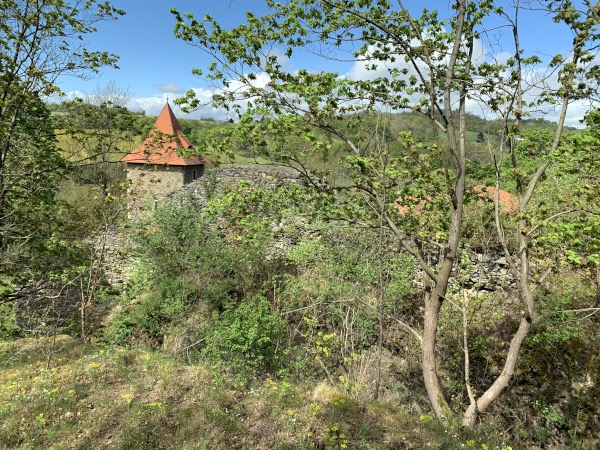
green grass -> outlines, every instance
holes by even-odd
[[[219,162],[222,165],[226,165],[230,164],[235,165],[264,165],[273,164],[273,162],[266,158],[258,156],[256,157],[250,157],[244,156],[237,154],[233,160],[225,156],[222,156]]]
[[[136,449],[144,448],[203,449],[299,449],[310,448],[331,449],[466,448],[484,448],[479,441],[460,432],[436,426],[428,415],[407,414],[398,405],[363,401],[326,384],[294,383],[268,378],[251,380],[242,388],[226,373],[214,372],[208,367],[187,365],[163,354],[138,348],[122,348],[85,344],[65,336],[59,336],[55,341],[48,339],[25,339],[9,343],[0,343],[0,448],[90,449],[107,448]]]

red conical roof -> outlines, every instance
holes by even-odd
[[[147,138],[143,141],[141,145],[123,157],[121,161],[129,163],[150,164],[160,165],[164,164],[177,166],[198,165],[206,164],[206,159],[195,157],[183,158],[177,154],[177,149],[183,148],[186,149],[193,148],[192,144],[184,134],[183,130],[168,103],[167,103],[159,115],[152,130]]]

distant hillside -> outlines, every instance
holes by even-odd
[[[483,163],[489,162],[491,153],[499,144],[499,137],[502,126],[500,120],[487,120],[473,114],[467,114],[467,150],[470,159]],[[417,142],[432,143],[435,138],[427,117],[418,113],[402,113],[400,114],[385,114],[386,124],[386,137],[393,153],[395,149],[400,150],[397,139],[400,132],[411,132]],[[179,121],[186,135],[201,150],[205,141],[217,130],[234,126],[231,122],[219,121],[206,118],[202,119],[180,118]],[[143,111],[129,111],[134,117],[134,137],[132,145],[137,145],[148,133],[156,120],[156,116],[146,116]],[[331,138],[335,144],[331,154],[323,155],[314,162],[318,165],[328,166],[348,153],[346,146],[336,137],[322,133],[317,133],[321,139]],[[528,130],[532,129],[554,131],[556,125],[552,122],[542,119],[521,120],[521,130]],[[248,147],[247,143],[237,141],[232,151],[243,159],[254,157],[252,148]],[[54,116],[60,119],[66,118],[66,113],[62,104],[51,103],[47,105]],[[342,122],[339,126],[351,139],[357,131],[353,131]],[[367,122],[363,124],[363,131],[371,125]]]

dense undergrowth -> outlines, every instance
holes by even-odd
[[[190,367],[204,368],[207,381],[244,398],[260,386],[271,385],[274,391],[296,390],[306,409],[310,397],[324,395],[330,399],[325,431],[312,430],[305,411],[279,406],[272,396],[263,400],[271,413],[308,426],[285,444],[260,441],[265,448],[305,448],[312,443],[318,448],[344,448],[337,432],[349,436],[349,448],[424,448],[427,442],[438,448],[459,448],[482,444],[496,449],[509,444],[516,448],[594,448],[598,441],[598,394],[595,381],[598,375],[598,338],[595,318],[580,320],[563,311],[583,307],[594,293],[587,278],[565,266],[544,284],[545,294],[539,299],[544,313],[528,343],[510,392],[480,420],[478,437],[464,435],[450,427],[437,429],[431,422],[419,366],[419,342],[406,326],[419,328],[418,274],[411,259],[398,253],[398,245],[388,234],[377,235],[378,231],[309,220],[311,204],[298,187],[275,190],[257,190],[244,185],[212,200],[200,214],[194,202],[162,207],[136,230],[138,261],[129,285],[102,334],[105,344],[152,349],[166,359]],[[481,291],[471,300],[469,325],[471,370],[474,390],[483,389],[502,369],[504,350],[516,319],[509,314],[509,297],[503,292]],[[445,387],[452,400],[450,407],[460,411],[468,397],[463,387],[464,371],[461,314],[453,307],[444,312],[440,361]],[[358,409],[346,424],[335,424],[335,417],[344,421],[344,402]],[[267,415],[268,429],[281,427],[279,420]],[[229,440],[236,433],[227,431],[227,446],[245,448]],[[386,244],[378,249],[371,244],[379,238]],[[417,434],[400,437],[401,431],[410,429]],[[445,433],[457,435],[450,440]]]
[[[213,198],[202,212],[192,200],[180,204],[166,203],[128,232],[133,238],[134,261],[127,286],[119,293],[109,289],[97,289],[96,319],[86,343],[50,333],[48,338],[18,340],[2,344],[0,359],[0,446],[7,448],[242,448],[391,448],[594,448],[598,443],[598,393],[599,349],[596,317],[581,318],[565,311],[584,308],[595,293],[585,272],[562,265],[540,288],[541,315],[527,344],[510,391],[481,418],[475,430],[467,431],[454,424],[439,425],[431,415],[421,379],[418,338],[407,328],[419,328],[420,307],[419,276],[411,257],[403,256],[396,241],[384,231],[319,220],[310,197],[297,186],[275,189],[252,189],[244,184]],[[508,313],[511,300],[503,292],[478,291],[469,304],[470,367],[474,390],[483,389],[502,369],[503,353],[516,320]],[[441,324],[440,372],[453,409],[460,412],[466,401],[461,315],[457,308],[446,308]],[[477,210],[491,206],[480,202],[474,209],[473,236],[490,247],[477,223]],[[458,280],[464,279],[471,262],[462,260]],[[76,314],[67,329],[77,336],[78,323]]]

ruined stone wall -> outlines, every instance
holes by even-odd
[[[468,253],[469,264],[465,271],[463,269],[461,276],[463,284],[470,285],[475,290],[497,291],[498,289],[507,290],[515,287],[514,282],[514,278],[510,272],[508,263],[503,253],[500,249],[493,253],[483,254],[463,247],[462,251]]]
[[[247,166],[229,165],[206,169],[202,178],[187,185],[175,194],[175,198],[183,199],[193,197],[202,208],[212,193],[222,192],[224,188],[237,186],[242,180],[253,186],[268,186],[277,187],[287,184],[302,184],[306,182],[300,173],[290,168],[278,166]],[[484,254],[469,248],[463,247],[460,252],[467,254],[470,268],[464,269],[460,275],[463,284],[477,291],[495,291],[499,289],[505,290],[514,288],[514,280],[510,272],[505,258],[499,249],[488,254]],[[458,263],[454,271],[454,277],[458,276]],[[440,253],[439,260],[443,257]]]
[[[461,286],[469,291],[496,291],[500,290],[504,291],[515,289],[515,281],[503,252],[501,248],[491,248],[484,250],[471,248],[468,244],[464,243],[459,247],[458,256],[453,268],[451,285],[454,287]],[[443,260],[443,251],[441,248],[436,256],[429,262],[434,268],[438,268]],[[420,274],[417,279],[422,279],[424,275],[419,269]],[[433,246],[427,249],[433,256]]]
[[[143,190],[151,187],[153,192],[157,192],[155,202],[161,201],[166,198],[176,201],[184,201],[190,197],[196,200],[200,208],[204,207],[211,196],[238,185],[243,181],[252,186],[271,187],[276,188],[284,185],[293,184],[301,185],[306,182],[301,173],[288,167],[272,165],[222,165],[222,166],[206,168],[200,177],[184,185],[185,177],[190,177],[190,171],[186,175],[185,171],[168,171],[159,174],[151,172],[141,176],[135,171],[128,171],[133,186],[140,186]],[[461,248],[461,254],[465,253],[468,258],[468,269],[463,268],[459,274],[458,263],[453,274],[456,280],[460,276],[462,285],[476,291],[495,291],[499,289],[505,290],[514,288],[514,280],[508,269],[508,264],[500,251],[483,254],[469,248]],[[440,253],[439,260],[443,257]]]
[[[288,184],[303,184],[305,181],[301,174],[297,171],[288,167],[269,165],[223,165],[218,167],[206,168],[201,178],[187,184],[172,196],[175,199],[185,199],[191,197],[197,200],[201,207],[206,205],[207,200],[210,196],[223,190],[237,186],[243,181],[252,186],[259,186],[276,188]]]

